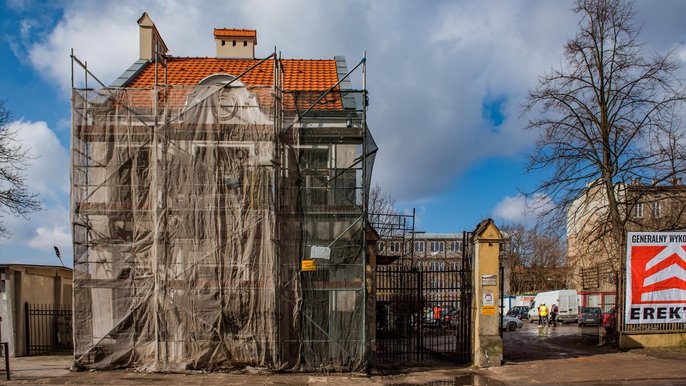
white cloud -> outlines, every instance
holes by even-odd
[[[330,57],[345,54],[350,68],[359,60],[364,49],[368,51],[368,77],[371,96],[370,125],[380,146],[375,179],[400,201],[431,197],[449,188],[459,174],[474,162],[495,155],[517,154],[532,143],[533,133],[522,134],[518,113],[521,95],[541,71],[549,66],[552,58],[558,59],[571,18],[567,9],[544,2],[490,4],[445,2],[430,5],[412,2],[377,1],[371,2],[323,2],[304,0],[289,2],[258,1],[252,2],[208,1],[195,8],[180,0],[162,3],[130,0],[114,2],[75,1],[67,3],[62,18],[48,34],[29,48],[30,61],[38,71],[66,91],[70,86],[69,50],[73,47],[76,53],[103,82],[109,83],[137,59],[138,40],[136,19],[145,11],[149,12],[174,56],[213,56],[214,52],[211,28],[216,26],[258,28],[258,54],[266,55],[276,43],[286,57]],[[495,131],[482,118],[481,105],[486,93],[508,97],[503,109],[507,120]],[[539,34],[540,30],[551,26],[556,33]],[[360,74],[354,74],[353,81],[359,87]],[[521,22],[526,17],[534,22]]]
[[[71,235],[66,226],[51,225],[53,227],[38,227],[33,238],[30,239],[28,243],[31,247],[39,249],[52,249],[53,246],[64,246],[60,248],[61,252],[65,248],[69,248],[72,242]]]
[[[8,127],[17,134],[17,139],[29,153],[28,166],[26,172],[26,182],[31,191],[39,194],[45,199],[56,199],[69,193],[69,158],[67,150],[61,144],[55,133],[48,127],[46,122],[13,121]]]
[[[69,176],[69,161],[67,149],[62,146],[54,133],[45,122],[14,121],[7,126],[16,133],[16,139],[23,148],[28,150],[30,158],[24,173],[29,191],[39,194],[44,206],[43,210],[29,214],[27,218],[4,215],[1,220],[13,236],[9,239],[0,239],[3,252],[0,261],[4,263],[19,261],[50,264],[56,263],[52,246],[59,246],[66,264],[70,264],[72,247],[71,242],[68,202],[70,181]]]
[[[366,49],[368,53],[368,84],[371,98],[369,124],[380,147],[374,173],[374,181],[399,200],[408,202],[435,197],[454,187],[459,175],[476,162],[495,156],[520,155],[532,146],[537,133],[521,131],[526,122],[518,115],[527,90],[535,86],[538,76],[561,62],[564,42],[576,32],[576,17],[570,10],[572,2],[527,1],[489,2],[439,1],[430,3],[407,1],[366,1],[332,2],[297,0],[287,2],[211,0],[189,7],[187,2],[179,0],[161,2],[134,0],[99,2],[77,0],[65,3],[63,15],[52,30],[28,48],[30,61],[39,72],[66,92],[70,86],[69,51],[73,46],[78,57],[88,61],[88,67],[106,83],[111,82],[136,60],[138,51],[137,18],[147,10],[170,48],[170,54],[180,56],[214,56],[211,27],[257,28],[258,32],[258,55],[266,56],[276,46],[287,57],[328,57],[345,55],[351,68]],[[667,14],[670,28],[666,30],[645,28],[653,47],[673,47],[680,30],[679,12],[670,12],[669,8],[681,6],[664,4],[660,8],[640,5],[654,24]],[[496,128],[482,116],[482,103],[487,96],[503,97],[504,122]],[[359,87],[360,74],[355,74],[352,81]]]
[[[135,22],[140,15],[129,6],[115,6],[115,3],[75,2],[67,5],[63,17],[45,39],[40,40],[29,47],[28,56],[31,63],[39,73],[49,80],[56,83],[66,96],[71,86],[71,72],[69,56],[72,48],[77,56],[88,62],[89,70],[100,76],[104,76],[103,81],[110,81],[125,70],[135,61],[137,50],[137,26]],[[82,82],[83,76],[75,77],[78,83]]]
[[[47,206],[43,211],[32,213],[27,219],[20,217],[6,217],[2,219],[6,226],[13,234],[10,239],[1,239],[0,244],[3,252],[0,258],[0,263],[17,262],[22,261],[27,263],[29,258],[33,262],[43,264],[59,264],[54,255],[53,246],[57,246],[60,250],[65,264],[71,265],[72,257],[72,248],[71,235],[69,229],[69,209],[64,206]]]
[[[494,218],[507,222],[514,223],[522,223],[527,225],[531,225],[535,224],[539,217],[551,209],[553,204],[547,195],[538,194],[531,198],[519,194],[515,196],[507,196],[497,203],[492,212]]]

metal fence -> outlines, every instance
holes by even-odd
[[[26,301],[25,306],[25,327],[27,355],[35,355],[51,353],[68,352],[73,352],[72,327],[72,305],[30,304]]]
[[[0,346],[2,351],[0,353],[0,372],[5,372],[7,381],[8,380],[10,380],[10,371],[9,354],[8,343],[6,342],[0,342]]]
[[[441,359],[465,364],[471,360],[470,332],[471,322],[471,314],[470,310],[471,298],[470,273],[466,270],[425,270],[400,266],[378,266],[377,271],[377,304],[376,308],[377,332],[377,360],[380,364],[389,363],[423,361]]]

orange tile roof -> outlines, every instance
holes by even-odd
[[[254,39],[257,44],[256,30],[242,29],[217,28],[216,28],[214,30],[214,37],[249,37]]]
[[[283,59],[284,103],[287,110],[297,109],[302,110],[310,106],[325,91],[331,88],[338,80],[336,63],[334,59],[315,60],[293,59]],[[167,61],[167,83],[171,86],[195,86],[203,79],[213,74],[222,73],[238,76],[260,61],[258,59],[224,58],[191,58],[169,57]],[[240,80],[265,102],[269,103],[273,82],[274,60],[267,60],[242,76]],[[144,91],[154,85],[155,65],[149,62],[144,69],[124,87],[131,89],[130,93],[137,95],[136,104],[143,104],[149,92]],[[335,92],[327,95],[314,109],[320,110],[339,110],[343,108],[340,94]],[[183,105],[188,88],[180,88],[177,92],[169,96],[171,102]],[[158,63],[158,81],[161,85],[164,81],[164,67]]]
[[[225,73],[237,76],[260,61],[256,59],[216,58],[186,58],[170,57],[167,63],[167,83],[171,85],[197,85],[200,80],[212,74]],[[336,63],[334,59],[315,60],[293,59],[282,59],[284,70],[284,91],[308,91],[327,90],[338,81]],[[268,60],[244,75],[239,79],[249,87],[273,86],[273,72],[274,64],[272,60]],[[154,82],[155,65],[149,64],[126,86],[132,88],[147,88],[152,86]],[[158,65],[159,84],[163,82],[163,67]]]

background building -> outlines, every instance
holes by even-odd
[[[619,248],[609,239],[607,224],[607,200],[598,184],[591,184],[585,194],[576,199],[567,214],[567,250],[571,284],[581,293],[584,305],[601,307],[608,310],[615,305],[617,286],[621,276],[622,261],[626,258],[623,246]],[[626,232],[673,231],[686,231],[686,189],[679,179],[673,179],[670,184],[646,184],[637,179],[628,184],[618,184],[616,188]]]
[[[72,269],[59,266],[16,264],[1,264],[0,269],[0,311],[1,341],[9,343],[9,351],[12,356],[21,356],[31,354],[61,351],[69,352],[73,349],[71,321],[72,289]],[[39,309],[41,315],[33,315],[32,309]],[[32,349],[30,353],[27,346],[27,336]]]

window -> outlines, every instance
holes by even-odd
[[[634,217],[639,218],[643,218],[643,203],[637,203],[635,207],[635,210]]]
[[[414,248],[415,252],[424,252],[424,242],[422,241],[417,241],[416,243],[415,241]]]
[[[244,47],[247,47],[247,41],[244,41],[243,44]]]
[[[450,251],[454,252],[458,252],[462,249],[461,248],[460,242],[456,241],[452,241],[450,244]]]
[[[443,252],[444,250],[444,242],[442,241],[432,241],[430,245],[431,249],[431,252]]]
[[[661,207],[660,202],[653,202],[652,205],[653,218],[658,218],[662,215],[660,215],[660,211]]]
[[[222,40],[221,43],[222,46],[225,46],[225,42],[226,44],[225,40]]]
[[[330,193],[328,168],[329,160],[329,152],[328,148],[303,148],[301,159],[304,164],[303,174],[305,181],[305,203],[308,205],[328,205],[328,191]]]
[[[233,43],[232,45],[235,47],[236,45],[236,40],[233,40],[232,44]]]
[[[384,252],[385,247],[385,243],[382,241],[381,240],[378,244],[378,252]]]
[[[400,252],[400,242],[398,241],[393,241],[395,242],[391,242],[390,247],[390,251],[393,252]]]

